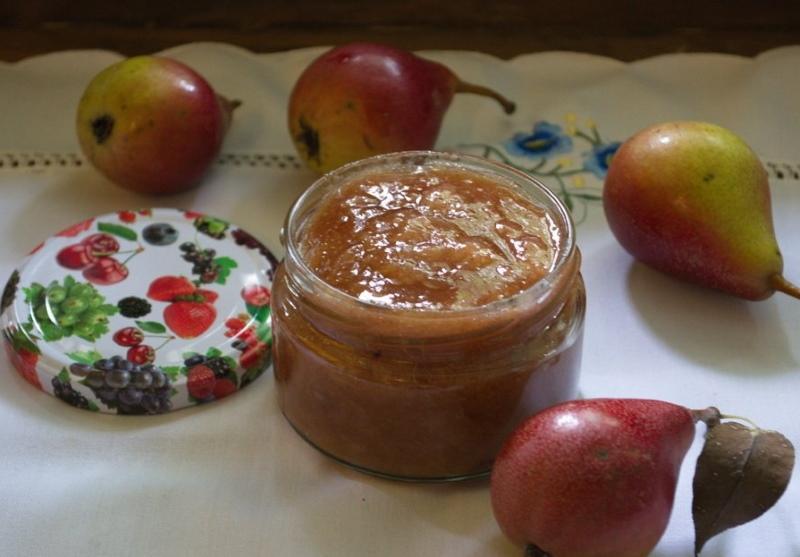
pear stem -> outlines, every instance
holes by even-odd
[[[715,427],[720,424],[721,420],[735,420],[748,423],[756,430],[760,430],[760,427],[754,422],[746,417],[721,413],[718,408],[712,406],[704,409],[696,410],[690,410],[691,413],[695,422],[702,421],[709,429]]]
[[[775,274],[770,277],[770,285],[776,290],[784,293],[795,298],[800,299],[800,287],[790,282],[781,275],[779,274]]]
[[[227,112],[231,113],[237,108],[242,105],[242,101],[237,99],[229,99],[221,95],[217,95],[219,101]]]
[[[218,94],[217,96],[218,102],[222,112],[224,133],[226,133],[230,126],[235,109],[242,105],[242,101],[235,99],[230,99]]]
[[[493,90],[487,87],[462,81],[459,79],[456,80],[455,91],[457,93],[469,93],[489,97],[494,99],[502,106],[505,113],[508,114],[512,114],[516,109],[516,104],[510,100]]]
[[[550,554],[544,551],[535,545],[533,544],[527,544],[525,550],[524,557],[551,557]]]
[[[704,409],[696,410],[690,410],[691,413],[695,422],[702,421],[709,429],[719,424],[722,416],[718,408],[712,406]]]

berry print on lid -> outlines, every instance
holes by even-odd
[[[278,261],[266,247],[249,233],[227,221],[197,212],[168,209],[150,209],[118,212],[87,219],[50,238],[23,261],[4,286],[0,323],[5,349],[14,367],[27,382],[78,409],[129,415],[152,415],[228,397],[258,378],[270,364],[272,340],[270,300],[271,282]]]

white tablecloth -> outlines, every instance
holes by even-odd
[[[129,418],[78,411],[33,389],[3,362],[0,380],[0,556],[130,555],[455,556],[520,556],[502,536],[492,518],[487,481],[458,485],[411,485],[376,479],[348,470],[322,456],[297,437],[277,410],[272,377],[268,374],[246,390],[219,403],[157,417]],[[278,231],[288,205],[314,178],[296,166],[285,124],[287,96],[299,72],[321,48],[259,56],[225,45],[198,44],[172,49],[167,53],[194,66],[224,94],[244,100],[223,150],[228,154],[198,190],[172,197],[152,199],[118,189],[69,154],[79,153],[73,129],[74,111],[83,88],[94,74],[120,56],[98,51],[56,53],[0,67],[0,276],[8,276],[17,261],[41,239],[82,218],[122,208],[157,205],[193,208],[226,217],[259,235],[279,254]],[[566,189],[573,194],[589,298],[582,377],[582,395],[661,398],[693,407],[712,405],[782,431],[798,445],[800,426],[796,411],[800,382],[800,302],[781,295],[759,303],[746,302],[674,281],[633,262],[609,234],[598,202],[582,202],[579,194],[596,192],[602,183],[589,171],[564,179]],[[439,143],[443,147],[478,142],[504,147],[515,133],[530,132],[535,122],[548,121],[565,133],[591,129],[591,118],[606,143],[623,139],[646,124],[673,119],[706,119],[740,133],[771,164],[775,219],[789,278],[800,281],[800,184],[782,164],[800,159],[800,46],[774,50],[754,59],[708,54],[669,55],[627,64],[597,56],[558,52],[526,55],[505,63],[478,53],[436,51],[423,54],[447,64],[465,79],[490,84],[519,102],[519,111],[507,118],[489,100],[459,95],[446,118]],[[708,557],[800,556],[800,482],[794,482],[776,507],[760,520],[711,540],[703,554]],[[692,556],[691,478],[703,428],[683,467],[672,519],[654,557]],[[548,164],[580,169],[590,145],[572,133],[572,150],[550,156]]]

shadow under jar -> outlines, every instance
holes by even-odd
[[[576,396],[585,305],[585,295],[571,217],[559,199],[537,181],[515,169],[477,157],[440,152],[405,152],[378,156],[347,165],[317,180],[291,208],[282,234],[287,254],[276,275],[273,293],[274,369],[281,410],[298,433],[319,450],[356,469],[396,479],[437,481],[465,479],[486,474],[505,439],[522,420],[541,409]]]

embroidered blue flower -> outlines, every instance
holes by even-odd
[[[559,153],[566,153],[572,150],[572,140],[568,135],[564,134],[560,126],[544,121],[540,121],[534,124],[532,133],[517,133],[505,143],[505,147],[510,154],[532,158],[540,158]]]
[[[620,141],[611,143],[596,145],[591,151],[583,154],[584,162],[584,169],[592,173],[599,178],[602,179],[606,176],[611,160],[621,145]]]

